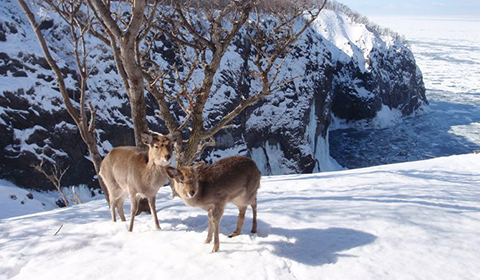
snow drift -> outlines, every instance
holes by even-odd
[[[103,199],[68,208],[0,220],[0,279],[248,279],[475,279],[480,273],[479,231],[480,227],[480,155],[471,154],[423,161],[320,174],[264,177],[258,195],[258,234],[250,234],[247,230],[251,224],[251,210],[247,211],[243,235],[230,239],[226,237],[236,226],[237,208],[227,207],[220,229],[221,248],[219,253],[210,253],[211,246],[202,243],[206,236],[207,218],[203,210],[186,207],[179,199],[170,200],[170,188],[162,188],[157,197],[158,212],[162,230],[156,231],[151,216],[143,215],[137,217],[134,232],[127,232],[127,222],[111,223],[108,206]],[[0,201],[1,212],[4,204]]]

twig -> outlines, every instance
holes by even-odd
[[[54,236],[56,236],[62,228],[64,224],[62,223],[58,230],[55,232]]]

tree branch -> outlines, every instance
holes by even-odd
[[[147,80],[147,88],[149,92],[153,95],[157,102],[159,106],[160,115],[161,115],[170,132],[176,131],[177,127],[176,123],[165,98],[165,94],[163,90],[163,84],[160,90],[157,88],[156,83],[161,78],[157,77],[157,79],[151,78],[153,77],[144,71],[143,77]]]
[[[135,36],[136,37],[139,33],[141,27],[144,21],[143,22],[144,16],[144,11],[147,5],[148,1],[144,0],[133,0],[132,15],[130,21],[128,25],[125,33],[125,37]]]
[[[101,23],[108,29],[110,33],[118,39],[122,38],[122,32],[115,21],[111,16],[111,13],[109,8],[104,5],[103,1],[99,0],[87,0],[88,5],[89,4],[99,17]]]
[[[140,33],[137,39],[137,42],[139,42],[143,40],[149,33],[153,25],[153,21],[155,17],[157,10],[158,7],[160,3],[160,1],[156,1],[153,6],[151,10],[150,15],[147,19],[146,21],[147,25],[144,29],[143,32]]]
[[[185,16],[184,11],[183,13],[181,1],[176,1],[175,4],[174,8],[178,15],[183,26],[188,30],[190,34],[196,38],[199,42],[200,43],[209,48],[212,52],[215,51],[215,45],[209,40],[200,35],[191,24]]]
[[[39,42],[46,59],[49,65],[55,73],[60,91],[65,103],[68,112],[71,116],[75,123],[79,126],[81,126],[80,117],[77,111],[72,104],[68,95],[64,80],[63,75],[55,60],[53,58],[48,47],[44,37],[39,28],[39,26],[35,19],[34,15],[24,0],[17,0],[24,11],[28,19]]]

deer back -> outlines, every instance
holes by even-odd
[[[189,198],[186,193],[179,189],[177,190],[182,199],[187,204],[191,206],[196,206],[208,209],[208,205],[231,202],[236,202],[236,204],[248,204],[256,197],[256,193],[260,185],[261,174],[258,169],[254,161],[249,158],[241,156],[233,156],[222,159],[210,166],[190,167],[180,167],[174,176],[171,176],[175,181],[176,188],[186,187],[190,185],[198,185],[194,188],[196,193],[193,197]],[[177,183],[182,180],[182,183]]]
[[[149,160],[148,153],[136,147],[125,146],[115,148],[106,156],[101,165],[101,175],[104,180],[107,181],[107,187],[110,192],[112,188],[120,188],[135,193],[142,193],[147,195],[151,192],[157,192],[160,187],[164,184],[166,177],[163,167],[154,164]]]

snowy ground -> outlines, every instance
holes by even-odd
[[[169,187],[161,189],[157,202],[162,230],[156,232],[151,216],[141,215],[137,218],[133,233],[127,232],[127,223],[112,223],[105,200],[96,200],[77,206],[24,216],[0,220],[0,279],[295,279],[476,279],[480,273],[480,200],[480,155],[471,154],[423,161],[320,174],[264,177],[259,194],[259,226],[257,234],[250,234],[251,212],[249,208],[243,234],[230,240],[227,236],[235,227],[237,211],[232,207],[227,209],[221,227],[220,253],[210,254],[212,245],[202,244],[206,236],[207,218],[203,211],[184,206],[178,198],[171,201]]]
[[[41,211],[50,210],[58,208],[56,201],[62,197],[58,191],[42,192],[31,190],[27,190],[19,187],[5,180],[0,179],[0,219],[36,213]],[[81,186],[75,188],[77,194],[81,201],[86,202],[93,199],[92,195],[96,196],[100,192],[97,190],[93,191],[85,186]],[[74,204],[73,188],[62,188],[70,204]]]
[[[363,167],[397,162],[412,161],[434,157],[468,153],[480,149],[480,46],[480,20],[468,18],[444,19],[435,18],[375,17],[372,21],[405,35],[410,44],[418,65],[422,71],[427,91],[427,97],[430,103],[430,113],[419,117],[407,119],[399,124],[387,129],[356,131],[352,129],[331,131],[330,136],[331,155],[343,166],[350,168]]]

